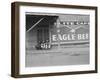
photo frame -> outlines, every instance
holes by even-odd
[[[74,5],[54,4],[35,3],[23,2],[13,2],[11,5],[11,25],[11,53],[11,76],[17,78],[30,77],[51,76],[65,75],[80,74],[93,73],[97,73],[97,22],[97,7],[95,6],[88,6]]]

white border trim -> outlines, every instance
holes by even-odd
[[[20,50],[19,53],[20,59],[19,57],[20,61],[19,63],[20,65],[20,74],[33,74],[44,73],[63,72],[67,72],[82,71],[95,70],[95,12],[94,10],[78,9],[60,8],[45,7],[41,7],[33,6],[35,7],[29,6],[20,6],[20,17],[19,15],[20,27],[19,25],[20,29],[19,28],[20,32],[20,48],[19,46]],[[69,14],[83,14],[90,15],[90,65],[74,65],[64,66],[60,66],[44,67],[34,67],[26,68],[25,65],[25,12],[36,12],[47,13],[45,12],[50,13],[59,13],[64,14],[62,13]]]

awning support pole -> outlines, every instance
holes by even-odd
[[[58,50],[60,50],[61,49],[60,44],[59,33],[60,35],[60,21],[58,16],[57,22],[57,26],[55,27],[57,27],[57,31],[58,39]]]

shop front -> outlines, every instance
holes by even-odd
[[[74,15],[76,16],[70,15],[60,15],[54,16],[40,15],[36,16],[38,15],[29,15],[28,14],[27,19],[31,19],[32,22],[33,20],[32,26],[29,25],[30,21],[28,24],[27,22],[27,26],[31,26],[29,27],[28,27],[26,31],[27,33],[26,37],[27,39],[28,46],[31,41],[31,45],[34,46],[35,49],[40,50],[46,50],[56,48],[61,48],[65,46],[65,47],[71,45],[80,45],[89,44],[89,16],[87,15]]]

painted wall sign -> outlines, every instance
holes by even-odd
[[[60,22],[59,26],[60,24],[60,28],[54,27],[52,28],[51,33],[51,39],[52,43],[55,43],[59,41],[63,43],[64,42],[68,43],[69,42],[75,42],[76,43],[78,41],[82,42],[80,41],[85,42],[89,42],[89,22],[88,21],[84,22],[86,21],[80,21],[76,22],[76,21],[71,22],[73,21],[69,21],[67,22]],[[67,24],[67,23],[71,23],[69,24]],[[64,23],[65,23],[66,23],[65,25]]]
[[[52,41],[57,41],[59,39],[61,41],[66,41],[71,40],[69,41],[74,40],[88,40],[89,38],[89,34],[87,33],[85,34],[61,34],[63,35],[60,34],[56,35],[52,35]]]

